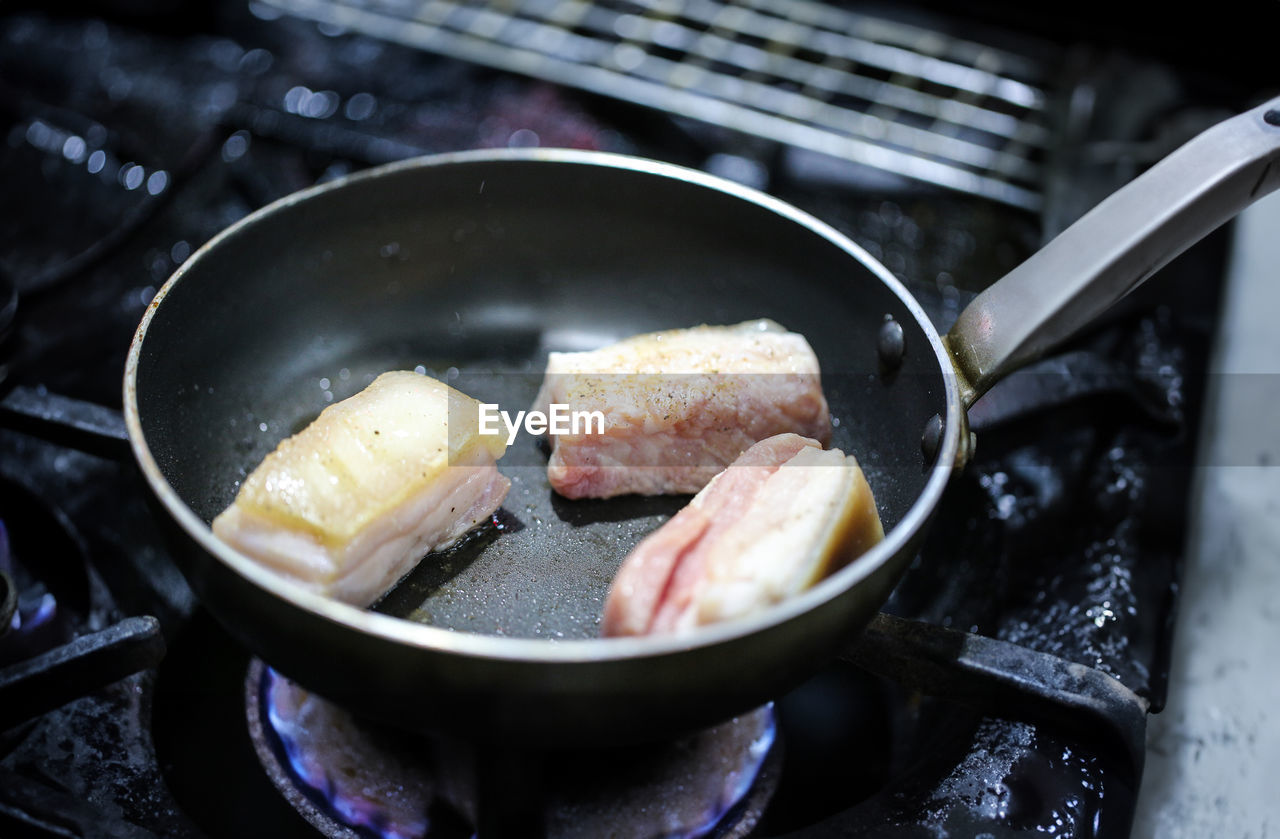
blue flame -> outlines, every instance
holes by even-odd
[[[9,630],[18,630],[24,628],[29,631],[37,629],[50,622],[56,617],[58,605],[55,596],[46,590],[40,593],[37,600],[34,591],[18,591],[18,607],[14,612],[10,621]],[[25,568],[19,573],[17,562],[12,552],[10,538],[4,521],[0,518],[0,569],[9,573],[15,586],[22,586],[27,572]]]
[[[361,789],[361,780],[343,772],[341,765],[332,765],[334,759],[354,756],[340,755],[332,748],[310,748],[307,722],[289,709],[290,702],[276,694],[277,687],[292,686],[288,679],[265,667],[260,696],[264,715],[297,786],[332,819],[351,828],[384,839],[430,839],[432,825],[426,811],[413,815],[407,810],[433,806],[431,801],[406,808],[401,800],[398,807],[372,786]],[[585,800],[579,797],[584,791],[572,781],[557,788],[554,771],[546,789],[547,818],[567,801],[561,795],[572,790],[568,801],[591,802],[585,810],[597,813],[606,821],[600,828],[610,830],[609,824],[626,825],[629,831],[645,831],[645,820],[650,821],[653,839],[701,839],[712,834],[752,789],[777,738],[776,714],[771,703],[758,711],[760,731],[745,749],[735,766],[718,777],[706,776],[695,794],[703,799],[685,802],[693,807],[664,808],[660,800],[633,813],[617,812],[607,793],[599,799],[588,779]],[[414,777],[405,777],[404,784],[422,783],[441,789],[433,780],[415,781]],[[335,720],[346,719],[345,713],[334,705]],[[673,789],[686,790],[677,784]]]
[[[265,669],[261,699],[266,711],[267,718],[297,783],[316,801],[328,810],[332,817],[351,828],[368,831],[384,839],[427,839],[431,827],[425,813],[407,823],[396,820],[384,803],[340,777],[336,777],[320,758],[304,749],[294,735],[295,723],[282,717],[277,706],[269,697],[276,682],[285,679],[269,667]]]
[[[738,770],[727,772],[721,795],[707,815],[704,822],[687,833],[678,834],[669,839],[700,839],[713,831],[729,813],[748,793],[756,781],[767,757],[776,741],[777,731],[776,713],[772,702],[763,707],[767,717],[767,724],[761,733],[748,747],[747,760]]]

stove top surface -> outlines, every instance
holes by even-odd
[[[106,18],[21,11],[0,19],[0,114],[7,142],[0,150],[5,214],[15,221],[0,233],[0,272],[17,289],[18,311],[1,347],[5,392],[68,397],[118,409],[125,352],[142,312],[166,277],[209,237],[259,206],[298,189],[388,160],[462,148],[538,144],[636,153],[739,177],[796,204],[846,232],[908,284],[940,326],[948,324],[974,293],[1034,250],[1042,235],[1110,181],[1127,177],[1126,161],[1066,154],[1045,180],[1046,210],[1041,217],[987,200],[843,169],[829,159],[607,99],[257,10],[236,7],[144,25],[122,13]],[[1158,710],[1164,701],[1190,476],[1218,295],[1225,240],[1216,235],[1193,249],[1050,363],[1025,374],[974,414],[981,440],[975,460],[956,481],[926,546],[886,607],[885,633],[893,615],[939,628],[941,642],[971,639],[975,656],[996,650],[1023,665],[1077,664],[1124,687],[1124,708]],[[166,553],[133,465],[5,425],[0,430],[3,544],[23,590],[17,621],[36,627],[40,611],[59,616],[38,632],[12,633],[0,641],[1,665],[98,633],[108,662],[77,699],[44,693],[46,711],[0,734],[0,822],[40,835],[164,836],[315,835],[317,828],[280,795],[251,744],[244,689],[252,659],[200,607]],[[904,685],[866,671],[878,661],[900,678],[912,668],[886,664],[900,636],[875,649],[863,646],[775,704],[780,757],[765,771],[770,795],[744,834],[722,824],[706,835],[1004,836],[1037,829],[1061,836],[1127,836],[1143,759],[1115,726],[1096,726],[1033,701],[941,691],[925,679]],[[1191,105],[1143,124],[1111,129],[1144,155],[1219,111]],[[1055,64],[1046,71],[1068,91],[1099,80]],[[46,554],[72,570],[34,583],[29,568],[46,568]],[[1156,67],[1143,70],[1170,86],[1165,99],[1179,101],[1175,75]],[[1121,106],[1101,96],[1091,131]],[[1091,65],[1095,74],[1132,69],[1128,58]],[[1121,140],[1086,136],[1082,147],[1114,151]]]

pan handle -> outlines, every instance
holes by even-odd
[[[960,381],[961,397],[965,409],[1005,375],[1032,361],[1075,333],[1195,242],[1280,185],[1280,97],[1207,129],[1104,201],[972,301],[944,338]]]

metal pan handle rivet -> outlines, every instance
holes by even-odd
[[[901,324],[890,315],[886,315],[877,337],[877,351],[882,372],[894,372],[901,366],[905,353],[905,333]]]
[[[927,423],[922,436],[921,447],[925,460],[925,465],[928,469],[935,460],[939,451],[945,430],[945,423],[939,414],[934,414]],[[977,435],[965,429],[962,433],[958,452],[954,467],[957,471],[963,469],[976,452],[977,442]]]
[[[932,464],[936,457],[943,437],[944,424],[940,414],[935,414],[927,421],[922,437],[921,446],[923,454],[927,464]]]

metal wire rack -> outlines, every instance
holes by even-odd
[[[806,0],[340,0],[260,0],[283,12],[461,59],[633,102],[1031,210],[1039,209],[1048,139],[1044,70],[1036,59],[942,33]]]

